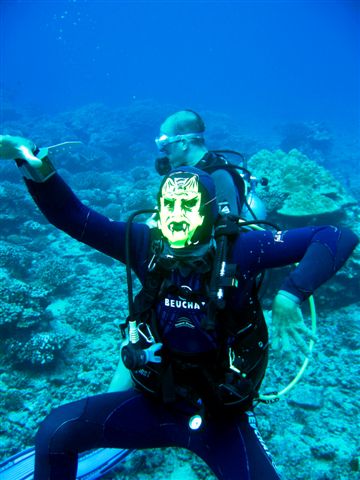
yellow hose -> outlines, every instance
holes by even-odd
[[[304,361],[297,374],[291,382],[284,388],[277,393],[267,394],[260,394],[257,398],[261,401],[270,403],[275,401],[279,398],[286,393],[298,383],[307,367],[310,360],[309,356],[305,357]],[[310,308],[312,323],[312,333],[314,337],[316,334],[317,322],[315,302],[313,295],[308,298]],[[309,344],[309,354],[311,354],[315,343],[313,339],[310,339]]]
[[[259,400],[266,403],[271,403],[277,401],[280,397],[286,393],[296,385],[299,381],[303,375],[309,363],[311,354],[315,343],[312,337],[309,342],[309,356],[306,356],[297,374],[291,382],[285,387],[281,390],[275,393],[269,394],[261,394],[256,398]],[[310,309],[312,324],[312,332],[314,338],[316,334],[317,324],[316,308],[315,305],[314,297],[310,296],[308,300]],[[250,227],[255,230],[266,230],[260,226],[256,224],[252,224]],[[239,221],[240,226],[243,221]]]

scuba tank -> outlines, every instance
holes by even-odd
[[[259,197],[256,192],[256,188],[259,184],[262,186],[268,186],[268,179],[264,178],[259,179],[251,175],[249,180],[245,182],[245,198],[243,207],[240,215],[244,220],[248,221],[256,219],[259,220],[265,220],[267,216],[266,208],[264,203]]]
[[[256,192],[258,185],[264,186],[264,187],[268,185],[268,179],[264,177],[260,178],[255,177],[248,169],[247,160],[243,154],[234,150],[229,150],[214,150],[210,152],[220,157],[224,164],[219,163],[217,167],[219,169],[225,169],[232,175],[234,182],[239,192],[243,197],[241,202],[242,206],[239,216],[247,221],[254,220],[265,220],[267,215],[265,204],[259,197]],[[224,155],[231,155],[240,158],[240,164],[228,162]],[[238,177],[241,177],[243,184],[243,188],[239,188]]]

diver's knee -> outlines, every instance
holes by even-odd
[[[72,428],[83,412],[86,404],[86,400],[80,400],[82,401],[72,403],[55,408],[49,414],[41,423],[35,438],[35,442],[37,449],[44,449],[48,450],[53,448],[57,449],[61,446],[59,445],[68,443],[72,435]]]

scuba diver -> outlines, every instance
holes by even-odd
[[[156,145],[163,156],[156,159],[155,164],[156,171],[161,175],[168,173],[173,168],[183,166],[192,166],[203,170],[212,175],[215,183],[219,208],[222,213],[231,213],[241,217],[246,220],[255,219],[265,219],[266,215],[265,207],[254,191],[259,182],[262,186],[267,186],[267,178],[258,179],[249,172],[244,156],[240,153],[232,150],[208,150],[205,143],[205,123],[199,114],[192,110],[180,110],[167,117],[160,127],[160,134],[155,140]],[[229,162],[225,155],[230,155],[241,161],[239,165]]]
[[[113,221],[83,204],[57,172],[46,155],[42,155],[30,140],[3,135],[0,139],[0,159],[14,158],[22,173],[27,187],[34,200],[49,222],[79,241],[127,265],[129,284],[129,315],[126,328],[127,340],[120,351],[125,371],[129,374],[123,382],[123,390],[96,395],[55,408],[42,423],[36,436],[35,480],[75,480],[79,453],[98,447],[136,449],[157,448],[174,446],[188,449],[200,456],[220,480],[270,480],[281,478],[258,430],[253,409],[266,368],[269,344],[266,324],[254,288],[257,275],[264,269],[279,267],[299,262],[298,266],[285,277],[273,305],[273,324],[277,337],[284,346],[290,336],[296,337],[305,330],[299,305],[321,285],[335,274],[349,257],[359,240],[350,229],[331,226],[315,226],[275,232],[244,230],[228,216],[219,214],[214,180],[208,173],[190,166],[174,168],[163,177],[158,194],[158,225],[155,229],[134,221],[135,214],[126,222]],[[143,288],[133,301],[131,272],[136,274]]]

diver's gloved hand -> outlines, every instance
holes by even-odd
[[[300,309],[299,303],[284,292],[284,295],[280,290],[273,301],[272,310],[272,348],[280,355],[292,360],[298,357],[297,350],[298,348],[305,356],[309,356],[309,349],[307,340],[310,338],[314,339],[311,330],[305,326],[302,313]]]
[[[42,161],[38,158],[33,153],[36,149],[35,144],[30,140],[18,136],[4,135],[0,135],[0,159],[20,159],[24,160],[29,163],[29,165],[33,167],[38,168],[42,166]]]

